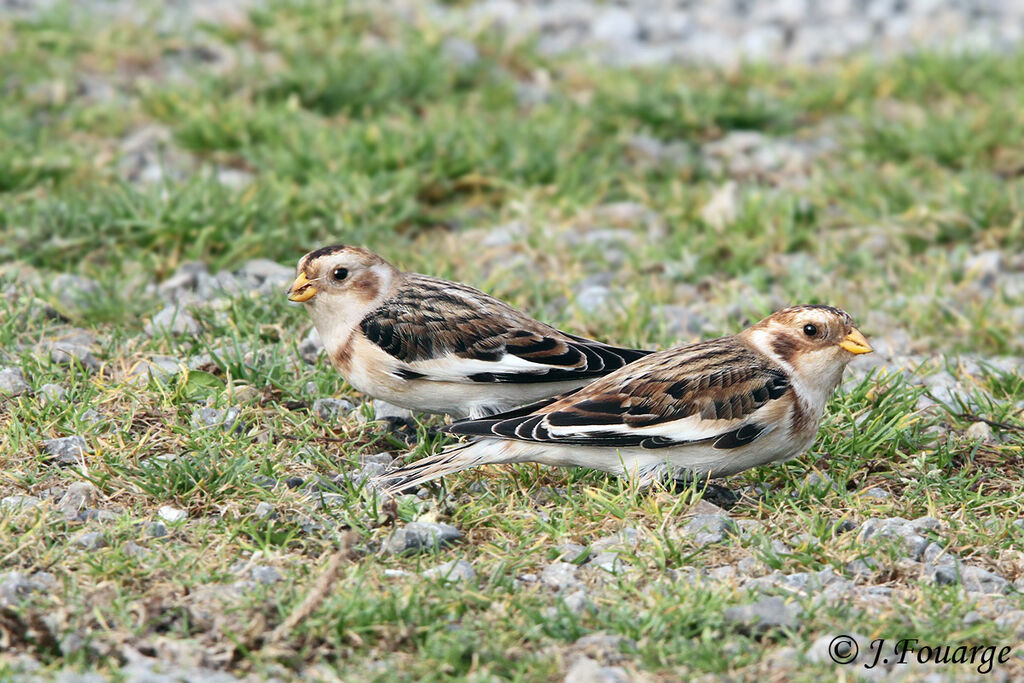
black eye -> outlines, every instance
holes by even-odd
[[[803,328],[803,333],[809,337],[813,337],[817,334],[818,330],[816,326],[812,324],[806,324]]]
[[[342,281],[347,277],[349,273],[348,269],[344,268],[336,268],[333,272],[333,278],[338,281]]]

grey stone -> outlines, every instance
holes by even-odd
[[[352,411],[354,407],[352,403],[344,399],[328,398],[321,398],[315,400],[312,407],[313,412],[320,419],[326,422],[335,420],[338,416]]]
[[[566,609],[571,613],[578,615],[587,611],[592,612],[596,610],[596,606],[589,598],[585,590],[582,588],[573,592],[561,595],[561,600]]]
[[[144,329],[146,334],[151,337],[166,334],[177,336],[197,336],[201,331],[198,321],[188,312],[176,306],[171,305],[166,307],[152,317],[150,321],[146,324]]]
[[[867,520],[862,524],[858,533],[858,540],[862,543],[873,539],[901,540],[901,546],[908,558],[915,560],[920,560],[928,544],[928,540],[919,534],[911,522],[902,518],[897,517],[893,518],[881,519],[872,518]]]
[[[254,511],[255,516],[261,519],[276,517],[276,512],[273,506],[266,502],[259,502]]]
[[[97,498],[98,492],[95,486],[89,482],[80,481],[71,483],[58,503],[58,507],[66,516],[72,518],[77,517],[79,511],[94,505]]]
[[[24,394],[29,391],[29,386],[20,368],[12,367],[5,367],[0,370],[0,395],[5,395],[9,397],[16,397]]]
[[[966,590],[973,592],[988,594],[1003,594],[1008,592],[1010,588],[1010,582],[997,574],[975,566],[963,566],[960,573],[960,580]]]
[[[21,494],[13,494],[0,499],[0,508],[12,511],[21,511],[33,509],[39,507],[42,502],[39,498],[34,496]]]
[[[442,53],[447,60],[453,64],[460,67],[467,67],[476,64],[480,59],[478,51],[474,44],[462,38],[456,37],[449,37],[441,45]]]
[[[157,521],[148,523],[145,528],[146,535],[151,538],[163,538],[168,536],[169,532],[165,524],[162,522]]]
[[[466,582],[474,580],[476,577],[475,571],[470,563],[465,560],[461,559],[459,560],[451,561],[424,571],[423,576],[430,578],[437,578],[449,583],[460,582]]]
[[[603,666],[593,659],[586,657],[580,657],[570,666],[564,679],[564,683],[631,683],[632,679],[622,667],[614,666]]]
[[[100,286],[95,280],[79,275],[67,273],[62,273],[53,278],[51,290],[56,296],[59,303],[66,312],[77,312],[90,307],[100,292]]]
[[[85,532],[76,537],[73,541],[73,544],[86,550],[97,550],[107,547],[108,543],[104,534],[100,532]]]
[[[391,419],[404,420],[412,417],[412,412],[407,409],[399,407],[378,399],[373,400],[374,414],[374,419],[379,421]]]
[[[50,347],[50,357],[52,362],[64,365],[71,365],[76,362],[80,364],[85,368],[92,371],[96,371],[101,367],[99,362],[88,346],[68,341],[56,341]]]
[[[727,608],[723,615],[726,621],[734,625],[738,630],[748,633],[764,633],[776,629],[795,629],[798,624],[798,608],[778,597],[766,597],[751,604]]]
[[[28,597],[37,588],[36,584],[19,572],[9,572],[0,577],[0,606],[11,606],[16,605]]]
[[[557,549],[559,559],[565,562],[575,563],[588,554],[587,548],[582,545],[574,543],[562,543]]]
[[[66,390],[62,385],[54,383],[46,383],[38,390],[37,395],[42,403],[47,404],[56,404],[62,402],[67,394]]]
[[[394,457],[387,453],[381,453],[367,454],[359,456],[360,463],[364,465],[375,464],[386,467],[390,465],[394,462]]]
[[[690,519],[683,529],[684,533],[692,537],[695,544],[702,545],[721,542],[736,531],[736,523],[726,515],[708,514],[699,514]]]
[[[231,432],[236,426],[241,427],[238,421],[240,411],[237,407],[232,407],[225,409],[219,409],[204,407],[195,410],[192,415],[191,420],[191,424],[195,427],[205,429],[218,428],[226,432]]]
[[[461,532],[456,528],[446,524],[429,522],[411,522],[404,527],[396,530],[385,542],[383,548],[385,552],[396,554],[410,554],[434,550],[452,544],[462,536]]]
[[[73,436],[50,439],[43,442],[44,453],[50,457],[52,461],[59,465],[71,465],[76,464],[87,454],[92,452],[83,436]]]
[[[295,268],[283,265],[267,259],[260,258],[251,260],[244,264],[238,273],[244,276],[253,278],[261,283],[268,282],[279,284],[283,287],[291,283],[295,277]]]
[[[569,587],[578,585],[577,573],[578,569],[577,566],[567,562],[553,562],[545,567],[542,571],[540,576],[540,580],[543,585],[558,590],[563,590]]]
[[[581,289],[576,297],[576,304],[581,311],[587,314],[593,314],[605,308],[611,294],[611,290],[608,287],[600,285],[589,285]]]
[[[262,585],[271,585],[282,580],[284,578],[277,569],[271,566],[257,565],[252,568],[250,572],[253,580]]]
[[[163,520],[170,523],[177,523],[185,520],[188,516],[187,511],[167,505],[163,505],[158,510],[158,515]]]
[[[891,499],[891,494],[883,488],[873,487],[864,491],[861,495],[866,498],[870,498],[883,501]]]
[[[324,345],[317,330],[314,326],[302,340],[299,345],[299,352],[304,362],[311,365],[315,364],[317,359],[324,351]]]
[[[620,548],[635,548],[640,543],[640,534],[638,530],[633,527],[625,527],[617,533],[594,541],[591,545],[591,551],[595,553],[600,553],[611,549]]]
[[[183,365],[179,359],[168,356],[155,356],[148,359],[139,361],[131,367],[126,376],[135,384],[143,384],[152,379],[164,382],[182,371]]]
[[[650,313],[655,325],[664,325],[667,333],[673,337],[683,340],[689,340],[700,336],[704,328],[708,323],[706,318],[694,312],[691,307],[683,305],[668,304],[654,307]]]

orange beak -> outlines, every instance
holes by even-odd
[[[843,340],[838,345],[852,354],[863,354],[872,352],[873,350],[867,340],[861,332],[854,327]]]
[[[311,282],[306,276],[305,272],[301,272],[292,284],[288,291],[288,300],[295,302],[304,302],[309,300],[317,293],[317,289],[313,287]]]

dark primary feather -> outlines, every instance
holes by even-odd
[[[410,273],[408,285],[361,320],[360,328],[369,340],[397,359],[410,363],[451,356],[497,363],[508,354],[542,365],[536,372],[499,370],[469,374],[466,379],[475,382],[545,382],[584,379],[601,376],[647,355],[649,351],[615,347],[563,333],[552,327],[535,321],[498,300],[468,286]]]
[[[747,417],[770,401],[781,398],[791,387],[784,371],[768,358],[754,352],[736,338],[724,338],[653,354],[591,383],[576,392],[485,419],[457,422],[446,429],[451,433],[573,445],[624,447],[661,448],[691,441],[683,435],[679,439],[638,433],[636,429],[684,419],[696,415],[703,421],[721,423],[721,432],[698,440],[713,441],[716,448],[731,449],[753,442],[765,431],[765,427],[746,421]],[[573,432],[571,427],[602,426],[601,430]]]

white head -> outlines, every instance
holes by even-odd
[[[857,330],[850,315],[839,309],[822,305],[803,305],[784,309],[774,313],[742,333],[757,348],[791,369],[795,381],[804,387],[808,394],[820,394],[823,402],[838,385],[846,365],[857,355],[871,352],[872,348],[865,337]]]
[[[321,248],[308,253],[298,261],[296,279],[287,292],[289,300],[306,305],[317,328],[326,343],[334,327],[351,327],[358,323],[366,313],[375,308],[387,297],[392,286],[400,275],[400,271],[379,256],[363,248],[343,245],[335,245]]]

